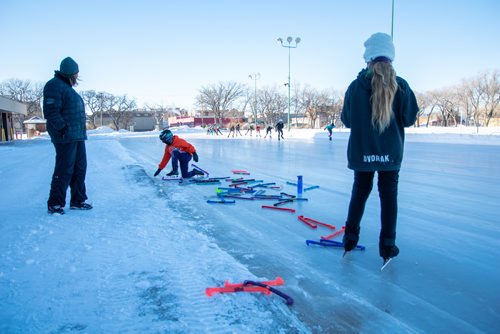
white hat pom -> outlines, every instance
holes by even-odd
[[[392,62],[395,57],[395,50],[393,42],[391,36],[387,34],[383,33],[374,33],[364,44],[365,48],[365,52],[363,56],[366,63],[368,63],[372,61],[378,57],[386,57]]]

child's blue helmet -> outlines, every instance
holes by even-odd
[[[173,136],[172,132],[168,129],[163,129],[159,136],[160,140],[167,144],[171,144],[173,141]]]

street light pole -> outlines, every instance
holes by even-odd
[[[394,34],[393,36],[394,28],[394,0],[392,0],[392,12],[391,29],[391,38],[393,41]]]
[[[260,73],[252,73],[254,74],[250,74],[249,77],[250,79],[254,80],[254,106],[253,111],[254,109],[254,120],[255,128],[257,125],[257,80],[261,77]]]
[[[287,41],[287,44],[284,44],[284,42],[282,38],[278,38],[277,40],[281,45],[283,47],[288,48],[288,85],[287,83],[288,89],[288,117],[287,122],[288,126],[288,131],[290,131],[291,122],[290,118],[291,100],[291,74],[290,76],[291,70],[291,49],[293,48],[297,48],[298,44],[301,40],[300,37],[295,38],[295,43],[296,44],[292,45],[293,38],[289,36],[286,41]]]

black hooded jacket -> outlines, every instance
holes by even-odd
[[[348,163],[348,168],[357,171],[382,171],[399,170],[402,162],[405,136],[404,128],[414,124],[419,109],[413,92],[406,81],[400,77],[396,77],[398,87],[393,104],[394,115],[388,127],[380,135],[377,129],[373,127],[371,120],[371,105],[370,98],[372,93],[371,84],[372,72],[364,68],[350,85],[345,95],[341,119],[345,126],[351,129],[347,151]]]

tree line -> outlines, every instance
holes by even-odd
[[[498,70],[486,71],[468,79],[463,79],[460,83],[448,88],[431,90],[424,93],[416,92],[418,103],[420,107],[417,126],[424,125],[456,126],[460,124],[468,126],[488,126],[492,119],[499,117],[500,91],[500,78]],[[274,124],[280,119],[285,120],[288,112],[288,95],[278,86],[266,86],[256,90],[246,84],[233,81],[210,84],[200,88],[194,102],[198,115],[212,115],[217,123],[221,124],[223,118],[235,111],[245,114],[250,114],[259,121],[269,124]],[[299,127],[299,122],[308,121],[307,127],[314,127],[319,116],[323,115],[341,127],[340,115],[343,104],[344,92],[337,90],[318,90],[308,85],[303,86],[296,82],[292,87],[290,102],[291,114],[295,116],[291,121]],[[91,128],[102,124],[103,113],[115,129],[128,128],[134,112],[138,110],[137,101],[125,95],[115,95],[105,92],[89,90],[79,92],[88,108],[87,120]],[[8,79],[0,83],[0,94],[27,105],[28,115],[25,117],[42,116],[43,84],[28,80]],[[146,104],[141,109],[153,114],[159,125],[166,113],[171,115],[171,109],[163,105]],[[14,114],[14,120],[22,128],[24,115]],[[187,110],[181,110],[181,115],[187,116]],[[426,124],[419,124],[423,118]]]

